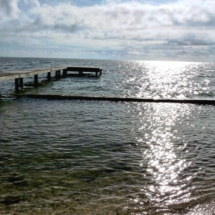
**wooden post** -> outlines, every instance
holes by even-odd
[[[15,81],[15,91],[18,92],[19,92],[19,78],[16,78]]]
[[[59,70],[58,72],[59,80],[61,77],[61,70]]]
[[[83,71],[79,71],[79,75],[82,76],[83,76]]]
[[[48,81],[51,81],[51,72],[49,72],[48,71],[47,76]]]
[[[55,77],[56,79],[60,79],[61,74],[60,71],[61,70],[57,70],[55,73]]]
[[[24,85],[23,84],[23,78],[19,78],[19,85],[22,89]]]
[[[64,78],[67,77],[67,69],[64,69],[63,72],[63,76]]]
[[[38,87],[38,74],[36,75],[34,75],[34,83],[35,87]]]

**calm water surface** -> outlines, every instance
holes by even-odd
[[[189,104],[162,104],[90,101],[57,101],[24,99],[0,102],[0,214],[36,214],[117,215],[161,214],[212,215],[215,210],[215,150],[214,146],[215,106],[201,106]],[[30,91],[36,93],[49,93],[69,95],[120,96],[124,97],[165,98],[215,99],[215,64],[209,63],[161,62],[126,61],[109,61],[50,59],[32,59],[0,58],[0,71],[41,67],[49,67],[58,65],[85,66],[98,66],[103,68],[103,75],[99,78],[67,78]],[[13,80],[0,82],[1,93],[8,94],[13,92],[14,85]],[[26,81],[32,81],[29,77]]]

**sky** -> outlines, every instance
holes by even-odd
[[[161,60],[184,61],[215,61],[215,0],[146,0],[55,0],[0,0],[0,57],[38,57],[92,59],[113,59],[136,60]]]

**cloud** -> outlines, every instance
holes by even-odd
[[[117,52],[123,57],[129,58],[136,57],[146,57],[147,53],[151,58],[153,54],[156,58],[160,56],[167,58],[177,54],[181,57],[183,53],[192,55],[192,51],[187,52],[187,47],[194,52],[205,54],[201,49],[202,45],[211,52],[210,46],[215,44],[215,33],[214,29],[215,19],[215,15],[214,11],[215,5],[215,0],[205,0],[187,1],[183,0],[158,5],[133,1],[114,1],[110,0],[106,1],[102,4],[87,6],[77,6],[70,3],[60,3],[53,5],[42,4],[37,0],[19,0],[24,3],[29,9],[22,12],[23,8],[18,8],[18,0],[0,0],[0,29],[4,31],[4,36],[16,35],[17,39],[25,37],[46,40],[52,41],[55,44],[72,46],[72,44],[76,44],[80,49],[95,53],[94,46],[98,47],[97,51],[103,53],[105,49],[112,50],[108,52],[109,54]]]
[[[40,7],[40,4],[38,0],[23,0],[25,4],[29,5],[31,7]]]
[[[18,7],[18,0],[0,0],[0,20],[1,20],[6,16],[8,18],[17,18],[19,14],[20,11]]]
[[[66,33],[75,33],[80,31],[88,37],[92,37],[104,39],[104,38],[109,39],[117,37],[121,39],[125,37],[128,39],[140,39],[158,35],[166,35],[168,30],[176,30],[183,34],[191,30],[188,28],[192,26],[192,29],[207,28],[213,27],[215,22],[215,15],[211,9],[211,8],[215,8],[215,2],[207,0],[203,4],[197,4],[184,1],[178,3],[166,4],[157,6],[144,4],[136,2],[116,3],[117,2],[112,3],[108,2],[107,4],[85,7],[78,7],[71,4],[62,3],[55,6],[41,5],[36,1],[28,1],[26,2],[35,2],[36,8],[32,10],[31,9],[29,14],[32,18],[31,22],[24,24],[29,29],[39,31],[45,29],[56,31],[54,30],[62,31]],[[20,22],[20,25],[15,27],[22,29],[23,22]],[[174,32],[168,32],[169,36],[175,36]]]

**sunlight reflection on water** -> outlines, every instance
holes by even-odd
[[[140,146],[142,146],[142,161],[139,166],[146,171],[143,175],[143,180],[147,180],[147,184],[143,186],[140,192],[144,193],[149,202],[153,207],[155,212],[166,209],[171,206],[189,202],[194,198],[191,196],[192,188],[192,183],[193,176],[192,174],[188,175],[184,174],[186,169],[187,169],[191,166],[192,162],[184,158],[182,154],[182,149],[186,147],[186,143],[183,143],[183,137],[177,129],[178,125],[188,116],[192,113],[192,109],[186,106],[169,106],[165,104],[158,105],[148,105],[147,108],[142,108],[141,104],[138,108],[139,124],[139,132],[144,136],[139,136],[137,140]],[[141,199],[135,197],[134,202],[139,202],[141,208]],[[180,147],[176,144],[179,142],[181,143]]]

